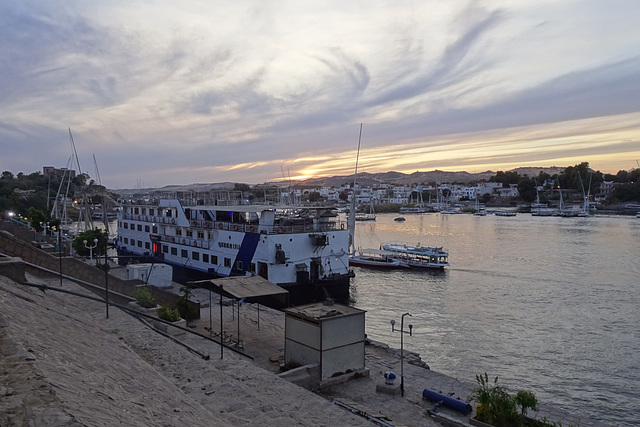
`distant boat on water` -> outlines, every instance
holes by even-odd
[[[448,259],[449,253],[441,247],[433,247],[423,246],[419,244],[415,245],[404,243],[385,243],[380,246],[382,250],[394,253],[394,258],[405,263],[413,268],[442,269],[450,265]]]
[[[373,204],[373,202],[370,203],[369,212],[367,213],[356,213],[355,220],[358,221],[374,221],[376,220],[376,216]]]
[[[389,251],[373,249],[364,249],[356,251],[358,252],[349,258],[349,265],[368,268],[385,269],[407,269],[411,267],[408,264],[396,258],[394,253]]]

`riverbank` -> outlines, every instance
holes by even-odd
[[[445,418],[455,425],[466,425],[469,418],[446,409],[437,409],[444,418],[431,418],[427,412],[436,403],[422,399],[422,390],[426,388],[466,400],[474,385],[426,369],[418,355],[406,352],[404,363],[406,397],[376,391],[385,371],[400,372],[399,351],[375,342],[366,346],[366,365],[371,375],[334,385],[315,394],[278,377],[284,344],[284,316],[281,312],[250,304],[242,305],[238,319],[232,305],[222,305],[223,318],[233,336],[239,325],[244,351],[254,360],[225,349],[221,357],[219,345],[188,333],[178,339],[210,357],[206,360],[154,331],[142,322],[120,310],[112,307],[106,320],[104,304],[49,290],[44,291],[19,284],[0,276],[0,383],[0,425],[213,425],[371,425],[361,414],[365,413],[393,425],[437,426]],[[599,425],[543,406],[538,415],[568,425],[594,426]],[[201,317],[193,326],[196,331],[207,335],[209,324],[219,325],[220,306],[201,309]],[[52,288],[60,286],[59,279],[28,275],[27,280]],[[61,288],[92,295],[74,283],[64,280]],[[330,398],[359,410],[359,415],[335,405]],[[209,296],[203,293],[199,297],[205,304]]]

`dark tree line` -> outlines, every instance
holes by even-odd
[[[560,174],[551,175],[542,171],[536,176],[520,175],[514,171],[503,172],[499,171],[489,181],[502,183],[505,188],[510,184],[517,184],[521,198],[528,203],[535,200],[537,195],[536,188],[542,185],[546,197],[551,197],[551,191],[560,189],[582,195],[583,194],[597,195],[600,191],[600,187],[604,181],[614,181],[614,191],[607,203],[616,203],[634,201],[640,201],[640,169],[633,169],[629,171],[622,170],[614,175],[591,170],[587,161],[573,166],[568,167]]]

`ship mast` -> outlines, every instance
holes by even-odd
[[[351,255],[355,254],[355,226],[356,204],[356,185],[358,166],[362,132],[362,124],[361,122],[359,133],[357,153],[356,160],[354,176],[354,180],[351,204],[348,217],[347,226],[349,234],[349,254]]]

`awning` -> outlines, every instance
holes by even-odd
[[[226,296],[238,299],[247,298],[273,296],[285,302],[289,292],[281,287],[260,276],[256,275],[254,276],[235,276],[190,282],[193,286],[200,286],[211,289],[212,288]]]

